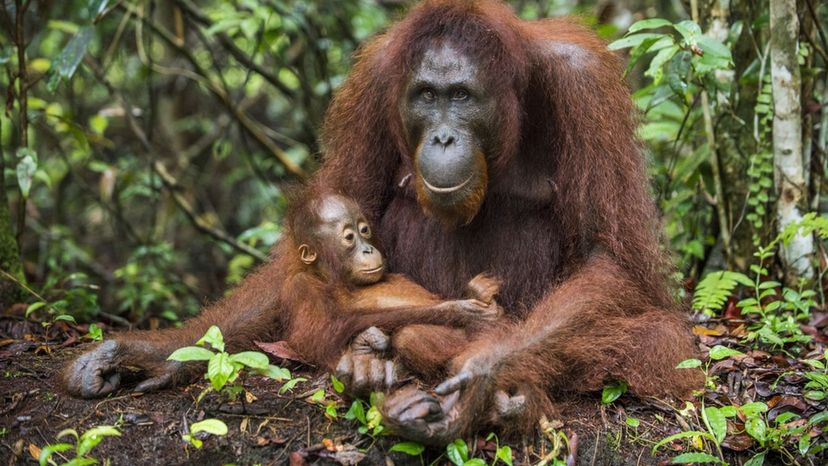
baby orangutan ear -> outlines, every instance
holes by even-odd
[[[314,263],[317,258],[317,253],[312,250],[310,246],[306,244],[303,244],[299,246],[300,259],[304,264],[309,265]]]

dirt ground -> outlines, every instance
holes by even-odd
[[[80,432],[97,425],[117,425],[123,436],[105,438],[90,454],[102,462],[109,460],[113,465],[236,464],[346,464],[361,459],[360,465],[450,464],[442,449],[428,449],[421,458],[388,451],[400,439],[390,436],[371,437],[357,432],[357,424],[342,418],[351,403],[340,398],[331,387],[327,376],[294,368],[293,373],[309,378],[284,395],[278,395],[279,382],[256,376],[245,379],[246,400],[228,402],[214,392],[196,404],[196,398],[207,385],[206,381],[187,386],[139,396],[123,390],[105,399],[88,401],[73,398],[62,391],[57,375],[70,359],[89,345],[66,345],[67,341],[33,342],[29,331],[4,332],[0,327],[0,464],[34,464],[41,448],[57,441],[56,434],[69,427]],[[657,400],[639,400],[625,396],[609,406],[602,406],[597,398],[568,403],[555,423],[557,430],[566,433],[571,440],[577,437],[576,459],[570,464],[585,465],[630,465],[667,464],[672,456],[686,448],[680,440],[659,451],[665,456],[651,456],[651,449],[655,442],[683,429],[674,408]],[[515,464],[536,464],[553,448],[549,438],[539,434],[532,439],[500,439],[512,447]],[[187,445],[181,437],[190,424],[206,418],[219,418],[230,427],[227,436],[208,436],[200,450]],[[473,456],[494,464],[494,444],[486,441],[484,432],[476,438],[467,440]],[[325,407],[311,400],[311,395],[320,388],[326,389],[326,399],[338,401],[337,420],[326,418]],[[724,451],[731,464],[740,464],[753,454]],[[638,419],[641,424],[634,428],[626,424],[627,417]],[[828,464],[820,459],[806,459],[800,464]],[[771,455],[764,464],[782,464]]]

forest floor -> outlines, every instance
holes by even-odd
[[[100,400],[81,400],[67,395],[61,388],[59,374],[64,365],[90,345],[80,342],[87,326],[58,322],[45,329],[41,324],[7,316],[0,319],[0,464],[35,464],[44,446],[73,440],[69,437],[55,438],[63,429],[74,429],[79,433],[96,426],[115,425],[122,436],[105,438],[88,455],[115,465],[174,464],[351,464],[388,465],[452,464],[445,449],[427,449],[420,457],[389,451],[400,439],[382,434],[376,438],[358,432],[359,423],[344,418],[350,403],[335,392],[329,378],[292,365],[293,375],[308,378],[285,394],[278,394],[281,383],[257,375],[244,378],[244,393],[235,403],[214,392],[197,402],[198,395],[209,385],[207,381],[141,396],[125,390]],[[765,464],[828,465],[824,451],[803,456],[798,451],[805,435],[811,446],[828,445],[826,422],[808,423],[816,416],[827,416],[825,403],[804,397],[806,377],[800,360],[739,347],[729,336],[729,326],[713,322],[695,328],[702,345],[729,344],[745,352],[711,364],[709,374],[718,376],[716,385],[706,391],[705,406],[741,406],[753,401],[763,401],[770,410],[763,414],[765,444],[746,434],[744,414],[728,415],[726,437],[721,430],[720,455],[714,441],[700,434],[665,443],[653,455],[653,446],[670,435],[695,430],[717,433],[716,420],[703,421],[701,402],[673,404],[625,395],[609,405],[602,405],[600,395],[563,404],[558,419],[552,419],[534,438],[487,440],[487,432],[467,441],[470,458],[477,458],[466,465],[496,464],[497,446],[510,445],[514,464],[537,464],[545,458],[550,465],[614,465],[665,464],[682,453],[707,451],[733,465],[743,464],[756,454],[766,450]],[[198,450],[181,439],[192,423],[209,418],[222,419],[229,428],[227,435],[203,437],[203,446]],[[801,359],[824,360],[822,342]],[[71,450],[52,457],[59,465],[74,457]],[[784,424],[773,422],[788,411]]]

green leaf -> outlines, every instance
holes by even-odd
[[[737,415],[737,411],[736,407],[732,406],[726,406],[719,408],[719,410],[725,417],[733,417]]]
[[[743,353],[739,351],[719,345],[716,345],[710,349],[709,354],[710,359],[715,360],[721,360],[730,357],[734,356],[743,355]]]
[[[102,441],[105,437],[112,436],[121,436],[120,430],[112,426],[97,426],[88,430],[81,435],[77,447],[77,455],[80,457],[84,456]]]
[[[764,463],[765,456],[765,452],[764,452],[757,454],[750,459],[749,461],[745,462],[743,466],[762,466]]]
[[[507,445],[497,448],[496,453],[496,457],[509,466],[513,466],[513,453],[511,447]]]
[[[721,444],[725,437],[727,432],[727,422],[725,417],[717,407],[706,407],[703,412],[709,426],[709,429],[715,438],[717,444]]]
[[[707,453],[697,452],[690,452],[681,454],[673,458],[670,463],[672,464],[707,463],[711,463],[722,464],[722,461],[718,458]]]
[[[227,425],[222,421],[218,419],[206,419],[202,421],[194,423],[190,426],[190,434],[193,435],[199,432],[206,432],[213,435],[222,436],[226,435],[228,431]]]
[[[85,55],[91,42],[94,37],[94,26],[88,25],[80,28],[77,34],[75,34],[58,56],[53,61],[52,65],[60,77],[67,80],[72,78],[78,66]]]
[[[57,452],[63,452],[74,448],[74,445],[67,443],[59,443],[55,444],[50,444],[44,447],[41,451],[39,458],[39,462],[40,466],[46,466],[50,457]]]
[[[676,366],[676,369],[688,369],[701,367],[702,363],[699,359],[691,358],[693,359],[688,359],[681,362]]]
[[[269,365],[266,369],[256,371],[261,375],[279,381],[283,380],[287,380],[291,378],[291,374],[288,369],[273,365]]]
[[[621,381],[616,381],[604,387],[602,393],[602,403],[606,405],[611,403],[618,399],[622,395],[627,391],[627,386],[625,382]]]
[[[828,411],[822,411],[812,416],[809,420],[809,425],[813,426],[824,422],[828,421]]]
[[[446,453],[451,462],[458,466],[463,466],[468,459],[468,448],[465,442],[461,439],[456,439],[451,443],[447,445],[446,449]]]
[[[20,159],[16,167],[16,172],[18,184],[22,195],[25,199],[28,199],[32,183],[32,179],[37,169],[37,156],[35,152],[26,148],[19,148],[17,151],[17,155]]]
[[[660,50],[652,60],[649,67],[645,72],[645,75],[653,78],[654,84],[659,84],[662,80],[664,72],[663,65],[672,59],[673,57],[680,49],[678,45],[673,45],[673,46]]]
[[[240,363],[253,369],[263,370],[267,370],[269,365],[269,359],[265,354],[253,351],[245,351],[230,356],[230,361],[234,363]]]
[[[30,304],[27,308],[25,312],[25,318],[28,318],[32,313],[41,308],[47,305],[47,303],[43,301],[37,301],[37,302]]]
[[[399,452],[404,453],[411,456],[417,456],[423,453],[426,447],[416,442],[400,442],[393,445],[390,449],[391,452]]]
[[[696,310],[707,313],[721,310],[735,288],[740,284],[751,287],[754,285],[748,276],[740,273],[729,271],[720,271],[707,274],[698,284],[695,290],[692,307]]]
[[[644,33],[640,34],[635,34],[616,40],[608,45],[609,50],[617,50],[632,47],[636,47],[645,41],[650,39],[657,40],[665,36],[664,34],[650,33]]]
[[[486,462],[483,460],[479,458],[473,458],[466,461],[463,466],[486,466]]]
[[[86,336],[94,341],[103,341],[103,330],[95,324],[93,323],[90,325]]]
[[[195,343],[202,346],[206,343],[209,343],[212,347],[214,349],[218,351],[224,351],[224,347],[225,348],[222,334],[220,330],[217,326],[214,325],[210,327],[202,338]]]
[[[210,360],[208,364],[207,377],[210,381],[214,389],[218,391],[223,388],[235,371],[234,366],[230,363],[228,355],[225,353],[216,353]]]
[[[767,427],[764,421],[761,417],[749,417],[745,423],[745,431],[752,437],[759,442],[760,445],[764,446],[766,439],[766,433]]]
[[[355,420],[362,424],[367,424],[367,421],[364,408],[364,403],[360,400],[354,400],[351,405],[344,417],[348,420]]]
[[[750,402],[752,403],[747,403],[739,407],[739,408],[746,417],[754,417],[759,415],[768,411],[768,407],[765,403],[761,402]]]
[[[640,425],[640,420],[636,418],[627,417],[625,421],[625,423],[629,426],[634,428],[638,428]]]
[[[666,26],[672,26],[672,22],[665,19],[657,18],[650,18],[652,19],[647,19],[636,22],[629,27],[628,33],[631,33],[647,29],[654,29]]]
[[[167,357],[167,360],[171,360],[184,362],[191,361],[209,361],[216,354],[205,348],[193,346],[189,346],[187,347],[179,348]]]
[[[685,44],[695,44],[698,36],[701,36],[702,34],[701,28],[694,22],[690,20],[686,20],[679,23],[673,25],[674,29],[681,35],[684,40]]]
[[[344,383],[339,380],[335,375],[331,374],[331,382],[335,392],[340,394],[344,392],[345,388]]]
[[[289,380],[281,386],[278,392],[279,394],[283,394],[292,390],[298,383],[303,382],[308,380],[303,377],[298,377]]]
[[[74,317],[70,315],[66,314],[62,314],[57,316],[54,318],[54,321],[66,321],[74,323],[77,323]]]

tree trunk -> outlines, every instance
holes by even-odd
[[[0,308],[5,308],[12,304],[20,302],[22,294],[19,284],[4,275],[8,274],[21,282],[24,280],[18,245],[12,223],[11,213],[6,192],[5,179],[2,175],[5,170],[5,156],[0,149],[0,270],[6,273],[0,276]],[[2,141],[2,123],[0,123],[0,141]]]
[[[776,212],[779,232],[802,218],[802,209],[807,208],[807,188],[804,175],[800,90],[801,82],[798,53],[799,25],[795,0],[775,0],[770,2],[771,58],[771,69],[774,109],[773,132],[774,176],[778,196]],[[780,254],[785,272],[785,282],[794,283],[800,278],[813,279],[814,271],[810,260],[815,249],[812,236],[796,235],[791,242],[780,246]]]

